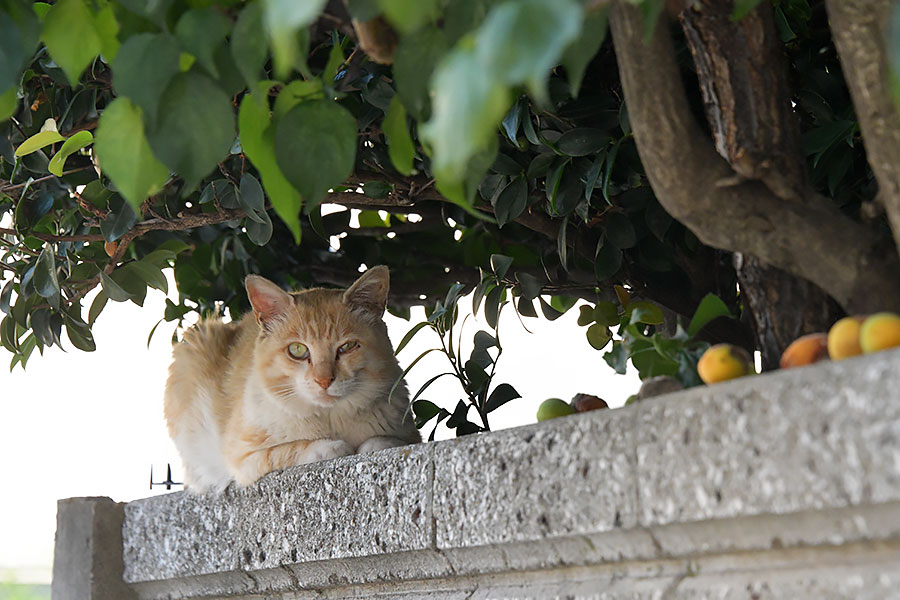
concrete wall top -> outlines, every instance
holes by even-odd
[[[273,473],[246,489],[230,488],[220,495],[194,496],[181,492],[128,503],[123,510],[124,579],[148,597],[177,597],[239,589],[254,592],[413,578],[446,577],[478,572],[683,556],[716,551],[745,551],[900,536],[900,350],[687,390],[623,408],[576,415],[526,427],[348,457]]]

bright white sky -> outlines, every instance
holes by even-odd
[[[162,413],[162,398],[170,355],[170,339],[175,324],[160,324],[148,349],[147,335],[164,311],[164,295],[152,289],[142,309],[131,303],[109,303],[93,329],[98,350],[93,353],[52,348],[42,356],[35,353],[24,371],[8,372],[9,353],[0,348],[0,453],[3,463],[0,503],[0,581],[48,583],[51,571],[57,499],[81,496],[108,496],[119,502],[167,492],[162,488],[149,489],[150,465],[158,481],[164,479],[167,462],[172,464],[174,480],[181,481],[182,469],[175,449],[168,437]],[[494,381],[511,383],[523,396],[490,415],[494,429],[534,423],[538,404],[547,397],[569,399],[578,392],[597,394],[615,408],[640,387],[634,372],[619,377],[587,343],[583,328],[576,326],[577,307],[553,323],[540,319],[524,319],[532,334],[525,332],[512,310],[503,310],[500,332],[504,349]],[[424,396],[451,411],[460,397],[457,382],[446,376],[433,385]],[[411,392],[446,366],[444,357],[434,352],[413,369],[407,379]],[[404,366],[436,343],[435,333],[424,329],[398,357]],[[410,327],[425,316],[420,307],[409,322],[387,316],[389,331],[395,346]],[[481,316],[477,322],[469,317],[465,338],[470,342],[477,328],[487,328]],[[471,299],[461,299],[460,306],[471,310]],[[444,428],[438,439],[453,436]]]

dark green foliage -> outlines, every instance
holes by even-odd
[[[464,433],[488,428],[487,414],[515,397],[513,388],[491,380],[500,345],[494,330],[476,333],[471,354],[463,360],[447,338],[454,325],[458,296],[470,290],[492,329],[506,303],[523,316],[556,319],[579,297],[597,303],[585,325],[593,347],[609,347],[611,327],[618,325],[623,337],[605,357],[619,371],[630,357],[642,373],[680,373],[691,364],[697,331],[692,320],[686,339],[660,337],[654,305],[635,303],[631,311],[611,303],[615,284],[689,317],[707,292],[717,293],[730,313],[739,310],[731,265],[668,216],[654,197],[638,157],[607,31],[604,4],[562,0],[421,2],[356,0],[348,8],[363,22],[383,13],[398,37],[391,67],[372,62],[347,33],[352,26],[343,11],[321,18],[326,2],[289,0],[192,2],[120,0],[60,0],[48,11],[25,0],[0,0],[0,311],[0,342],[13,354],[12,365],[25,364],[33,350],[60,344],[62,328],[75,348],[93,350],[90,328],[110,300],[143,303],[148,287],[166,289],[164,272],[172,268],[180,301],[168,303],[163,319],[177,322],[189,312],[246,311],[242,282],[247,273],[260,273],[288,287],[351,283],[361,264],[392,267],[391,311],[403,316],[411,304],[437,305],[423,325],[440,333],[465,397],[453,408],[416,400],[413,409],[420,424],[436,419]],[[822,12],[804,0],[776,1],[775,13],[791,66],[812,181],[852,216],[875,195],[874,183],[859,141],[859,129]],[[663,2],[644,1],[648,34]],[[322,210],[322,202],[361,209],[351,227],[351,211]],[[102,290],[84,314],[83,297],[98,287]],[[758,3],[737,2],[735,19]],[[691,67],[688,54],[678,51],[686,73]]]

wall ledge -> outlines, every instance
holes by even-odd
[[[198,497],[179,492],[125,504],[122,543],[125,581],[141,599],[270,596],[288,598],[357,597],[487,598],[540,597],[679,598],[883,598],[900,597],[900,350],[683,391],[620,409],[588,413],[521,428],[343,458],[273,473],[246,489]]]

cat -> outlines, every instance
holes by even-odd
[[[270,472],[301,464],[420,442],[422,438],[411,420],[406,382],[400,383],[389,400],[389,391],[402,372],[395,357],[383,318],[389,287],[389,269],[379,266],[369,269],[345,291],[319,288],[289,293],[263,277],[250,275],[244,280],[252,311],[237,322],[225,323],[219,318],[204,320],[185,333],[183,341],[175,346],[165,393],[165,414],[168,430],[184,462],[186,488],[191,492],[221,491],[233,481],[244,487]]]

